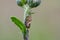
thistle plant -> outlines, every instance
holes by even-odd
[[[41,1],[42,0],[16,0],[18,6],[22,7],[24,10],[24,21],[23,22],[18,19],[18,18],[12,16],[11,18],[12,22],[14,22],[17,26],[18,27],[19,27],[22,32],[23,36],[23,38],[24,40],[28,40],[29,34],[29,29],[31,25],[32,17],[33,12],[31,12],[32,10],[31,9],[36,7],[40,5]]]

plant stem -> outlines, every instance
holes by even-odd
[[[24,23],[26,27],[26,35],[24,35],[24,40],[28,40],[29,34],[29,30],[28,29],[30,28],[31,20],[31,15],[30,10],[31,12],[29,5],[25,4],[27,5],[24,5]]]

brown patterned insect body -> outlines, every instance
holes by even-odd
[[[31,16],[27,16],[25,20],[25,22],[26,28],[30,28],[31,23],[32,19],[32,17]]]

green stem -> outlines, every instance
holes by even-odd
[[[29,5],[25,4],[27,5],[24,5],[24,22],[27,16],[31,16],[29,12],[31,11]]]

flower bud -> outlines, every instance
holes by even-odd
[[[20,6],[24,6],[26,4],[26,0],[16,0],[16,1],[19,7]]]
[[[41,0],[27,0],[27,4],[32,8],[39,6],[41,2]]]

